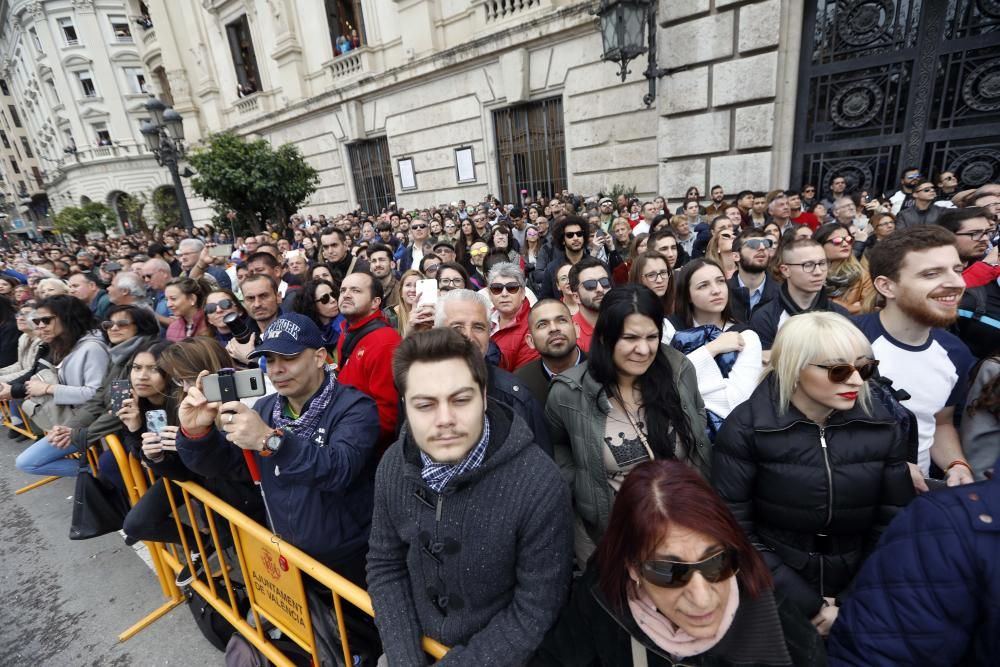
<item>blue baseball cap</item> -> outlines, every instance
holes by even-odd
[[[252,359],[268,353],[284,356],[296,356],[308,349],[319,349],[324,347],[324,339],[318,326],[309,318],[304,315],[296,313],[289,313],[281,316],[270,325],[261,336],[261,342],[248,357]]]

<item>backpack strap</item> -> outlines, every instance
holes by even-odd
[[[391,326],[380,317],[371,320],[360,328],[352,332],[346,334],[343,345],[341,349],[340,368],[341,370],[346,367],[353,351],[363,338],[370,333],[376,330]]]
[[[981,287],[966,290],[966,294],[972,298],[972,310],[965,308],[959,308],[958,313],[959,317],[979,322],[982,324],[995,328],[1000,329],[1000,320],[991,316],[987,315],[987,307],[985,290]]]

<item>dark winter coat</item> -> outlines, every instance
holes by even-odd
[[[686,658],[676,663],[643,632],[628,609],[616,611],[597,585],[597,569],[593,563],[576,583],[570,600],[530,664],[534,667],[620,667],[633,665],[633,650],[644,651],[649,667],[672,667],[676,664],[694,667],[747,667],[778,665],[793,665],[797,667],[819,667],[826,664],[823,642],[809,621],[787,602],[777,602],[775,594],[770,590],[754,599],[741,590],[739,608],[728,631],[718,644],[702,654]]]
[[[755,544],[759,547],[775,578],[776,589],[811,619],[821,608],[824,596],[835,597],[847,592],[865,557],[873,550],[883,530],[913,495],[913,486],[906,462],[907,446],[896,421],[880,403],[873,402],[870,416],[857,404],[846,412],[834,412],[822,428],[791,405],[784,414],[778,414],[777,383],[772,373],[762,382],[747,401],[733,409],[719,433],[712,451],[712,482]]]
[[[524,665],[558,615],[568,592],[572,558],[572,516],[569,493],[554,462],[535,445],[528,426],[506,406],[489,400],[490,435],[483,464],[451,480],[439,494],[422,481],[420,451],[407,433],[385,452],[376,475],[375,506],[368,557],[368,588],[376,613],[375,617],[389,665],[427,665],[427,660],[420,647],[420,635],[429,635],[452,649],[437,665]]]
[[[858,575],[852,596],[840,610],[829,641],[831,664],[857,666],[996,665],[1000,654],[1000,481],[996,478],[976,484],[940,490],[921,496],[896,518]]]

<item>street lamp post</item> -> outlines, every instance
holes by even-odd
[[[153,120],[143,122],[139,130],[145,138],[147,146],[154,155],[159,165],[167,167],[171,175],[183,224],[189,233],[193,230],[193,222],[178,167],[179,160],[183,159],[186,153],[184,142],[183,120],[180,114],[157,98],[151,97],[144,106],[151,115]]]
[[[648,54],[647,67],[643,74],[648,81],[648,92],[642,99],[647,107],[651,106],[656,96],[656,83],[659,78],[684,70],[686,67],[667,69],[657,67],[657,50],[656,41],[658,0],[602,0],[595,12],[599,16],[603,47],[602,59],[617,63],[620,68],[619,72],[620,78],[624,82],[630,72],[628,68],[629,62],[644,53]]]

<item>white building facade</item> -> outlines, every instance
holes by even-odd
[[[135,33],[138,27],[121,0],[16,0],[3,3],[0,75],[18,101],[32,144],[43,164],[44,184],[53,213],[64,207],[94,201],[116,208],[121,193],[152,195],[152,191],[169,183],[169,176],[148,151],[138,126],[149,117],[142,105],[147,100],[146,75],[137,51]]]

